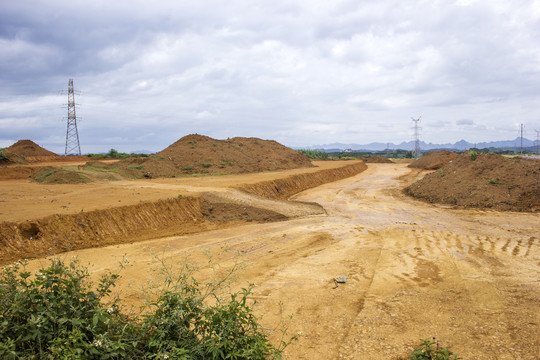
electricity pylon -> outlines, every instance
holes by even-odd
[[[536,134],[537,134],[536,149],[537,154],[540,154],[540,132],[539,130],[535,130]]]
[[[414,139],[415,143],[414,150],[413,154],[414,158],[418,159],[420,157],[421,153],[419,139],[419,130],[421,129],[418,124],[421,118],[421,116],[417,119],[411,118],[415,124],[414,127]]]
[[[75,93],[73,83],[73,79],[69,79],[68,84],[68,109],[67,126],[66,137],[65,156],[72,155],[81,155],[81,151],[80,147],[78,131],[77,126],[76,111],[75,100]]]

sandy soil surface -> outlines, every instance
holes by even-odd
[[[119,260],[126,256],[130,263],[123,271],[118,290],[128,305],[137,305],[143,297],[140,286],[153,276],[151,269],[157,265],[156,254],[172,262],[184,262],[187,253],[200,267],[203,281],[211,272],[205,252],[213,254],[213,263],[223,271],[239,260],[244,266],[237,274],[236,289],[254,282],[255,311],[274,342],[280,341],[280,334],[276,329],[282,319],[288,321],[290,332],[299,334],[299,340],[286,349],[285,359],[404,359],[418,343],[420,338],[436,337],[442,346],[450,348],[465,359],[538,359],[539,349],[540,283],[539,214],[454,209],[436,206],[404,197],[400,190],[422,174],[401,164],[370,164],[368,170],[356,176],[308,190],[296,196],[295,200],[316,202],[324,207],[326,214],[308,216],[280,222],[239,226],[191,235],[156,239],[149,241],[64,253],[63,257],[79,256],[83,264],[89,263],[95,277],[109,270],[117,271]],[[74,188],[64,186],[43,191],[43,196],[54,190],[62,203],[73,197],[68,194],[85,197],[114,195],[126,202],[135,193],[150,197],[157,197],[201,187],[220,188],[229,181],[223,177],[189,183],[189,179],[152,180],[147,182],[79,185]],[[2,204],[2,218],[19,217]],[[14,204],[24,205],[24,186]],[[334,278],[346,276],[347,282],[336,287]],[[269,174],[252,174],[246,179],[253,181]],[[34,269],[46,263],[43,259],[32,261]],[[83,205],[72,201],[70,211],[76,210]],[[98,200],[93,200],[88,206],[97,206]]]
[[[142,202],[162,199],[211,191],[222,192],[227,188],[240,184],[247,184],[276,179],[291,175],[316,172],[320,170],[342,167],[347,164],[355,163],[355,161],[313,161],[315,167],[280,171],[219,176],[146,179],[131,181],[118,181],[98,183],[78,184],[39,184],[29,180],[6,180],[0,182],[0,221],[20,221],[36,219],[55,214],[72,214],[84,211],[116,207],[123,205],[133,205]]]

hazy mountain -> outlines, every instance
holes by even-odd
[[[367,144],[354,144],[334,143],[304,147],[302,149],[324,150],[328,152],[337,152],[349,149],[359,151],[381,151],[391,149],[414,150],[414,140],[397,144],[391,143],[387,143],[375,142]],[[472,148],[477,148],[481,149],[486,148],[509,148],[513,149],[521,147],[521,140],[518,136],[515,140],[511,140],[495,141],[491,142],[471,143],[465,140],[461,140],[453,144],[449,143],[439,144],[427,143],[423,141],[420,141],[420,149],[425,151],[426,150],[443,149],[463,151]],[[536,145],[536,142],[525,138],[523,140],[523,147],[531,147]]]

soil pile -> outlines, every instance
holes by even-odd
[[[451,152],[447,150],[440,150],[427,153],[427,154],[411,163],[408,167],[415,168],[419,168],[429,170],[435,170],[440,168],[451,161],[458,157],[458,154]]]
[[[144,177],[152,178],[157,177],[172,177],[196,174],[231,174],[283,170],[310,167],[314,166],[306,156],[295,150],[286,147],[274,141],[255,138],[244,138],[238,137],[226,140],[217,140],[206,136],[194,134],[186,136],[155,155],[147,158],[139,158],[123,160],[110,166],[119,167],[123,169],[140,170]]]
[[[381,156],[375,156],[364,159],[364,161],[367,163],[393,163],[391,160]]]
[[[14,144],[4,150],[4,155],[8,156],[12,161],[21,163],[22,162],[32,161],[55,160],[60,157],[60,156],[39,146],[31,140],[19,140]]]
[[[76,171],[71,170],[67,170],[63,168],[57,167],[46,166],[38,169],[31,177],[36,181],[40,183],[53,184],[67,184],[86,183],[91,181],[88,178]]]
[[[534,160],[515,158],[508,158],[495,154],[477,154],[473,152],[466,152],[435,172],[431,173],[405,189],[406,194],[423,199],[429,202],[451,204],[466,207],[493,208],[500,210],[540,212],[540,160]]]

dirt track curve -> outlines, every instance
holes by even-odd
[[[201,265],[203,278],[209,271],[204,250],[214,254],[213,262],[225,269],[236,260],[243,262],[244,268],[237,275],[237,288],[245,286],[247,282],[256,284],[253,294],[256,312],[273,340],[279,342],[280,334],[274,330],[290,313],[289,330],[299,334],[299,340],[286,349],[285,359],[404,359],[421,338],[434,337],[465,359],[538,359],[539,349],[540,283],[539,214],[452,209],[430,205],[404,197],[400,191],[418,173],[402,164],[370,164],[367,170],[358,175],[305,191],[295,196],[295,200],[319,203],[327,214],[310,215],[285,221],[237,226],[191,235],[162,238],[136,243],[69,252],[62,256],[76,255],[85,263],[90,263],[94,275],[117,269],[117,264],[124,255],[131,263],[123,272],[119,290],[128,304],[135,304],[142,298],[138,286],[147,279],[156,261],[153,254],[157,253],[172,261],[182,261],[187,253]],[[347,282],[336,287],[333,278],[346,275]],[[235,192],[220,192],[218,196],[235,197]],[[31,266],[36,267],[44,260],[34,260]]]

